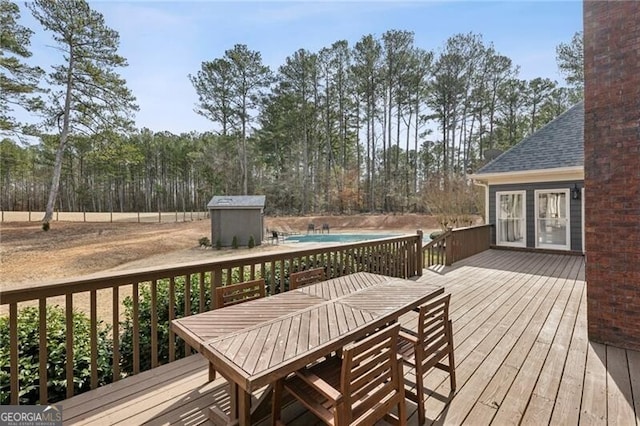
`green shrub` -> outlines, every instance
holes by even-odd
[[[445,231],[433,231],[429,236],[430,239],[433,240],[437,238],[442,235]]]
[[[19,369],[20,390],[19,403],[29,405],[39,403],[39,309],[35,307],[26,307],[18,313]],[[47,385],[49,402],[56,402],[66,398],[66,329],[65,310],[58,306],[48,306],[46,314],[47,334]],[[73,315],[74,394],[78,394],[90,390],[91,368],[90,319],[83,312],[75,311]],[[5,316],[0,318],[0,354],[0,404],[10,404],[10,377],[9,318]],[[97,339],[98,355],[97,364],[99,385],[112,382],[112,351],[111,328],[100,321],[97,328]]]
[[[211,246],[211,242],[208,237],[204,236],[206,237],[202,237],[198,239],[199,246],[204,247],[209,247]]]
[[[231,244],[233,249],[238,249],[239,245],[238,238],[237,236],[233,236],[232,242]]]
[[[222,248],[222,242],[220,238],[217,238],[216,241],[215,246],[217,250],[221,250]]]
[[[140,371],[149,370],[151,365],[151,284],[142,284],[139,289],[140,298],[139,303],[139,328],[138,333],[139,339]],[[169,280],[158,280],[157,287],[157,314],[158,326],[157,330],[158,354],[159,365],[168,362],[169,358]],[[121,367],[123,373],[131,374],[133,370],[133,302],[130,296],[123,301],[125,306],[124,319],[120,324],[122,332],[120,341]],[[183,317],[185,310],[185,277],[177,277],[175,281],[175,300],[174,313],[175,317]],[[190,282],[190,308],[191,314],[199,313],[200,299],[200,285],[199,275],[192,275]],[[211,303],[211,283],[209,274],[207,274],[204,283],[204,304],[207,310]],[[176,338],[176,360],[185,356],[184,345],[181,339]],[[232,283],[240,282],[239,273],[234,271],[231,278]],[[227,275],[225,271],[222,275],[222,282],[227,282]]]
[[[248,248],[251,249],[255,247],[255,240],[253,235],[250,235],[248,242]]]
[[[144,284],[139,287],[139,307],[138,327],[140,363],[140,372],[151,368],[151,284]],[[162,280],[157,283],[157,326],[158,362],[162,364],[169,361],[169,280]],[[120,325],[122,330],[120,347],[121,357],[121,367],[123,372],[129,374],[133,373],[133,326],[134,322],[133,307],[133,301],[131,297],[126,297],[124,301],[125,309],[125,318]],[[175,281],[175,299],[174,316],[179,317],[184,316],[185,300],[185,277],[178,277]],[[190,299],[191,307],[191,314],[197,313],[199,305],[199,293],[198,278],[195,274],[191,279],[191,295]],[[208,307],[210,303],[210,284],[205,287],[205,303]],[[184,354],[183,345],[176,344],[177,358],[182,358]]]

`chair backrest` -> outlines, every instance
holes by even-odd
[[[266,296],[265,282],[263,278],[258,280],[255,280],[216,288],[216,295],[214,307],[216,309],[241,303]]]
[[[441,360],[448,356],[453,349],[450,344],[452,340],[450,335],[452,331],[451,322],[449,319],[449,310],[450,294],[446,294],[427,304],[421,306],[419,310],[418,325],[417,329],[418,335],[418,340],[423,343],[417,347],[422,351],[422,365],[427,369],[433,367]]]
[[[368,411],[367,419],[374,422],[386,415],[393,400],[404,399],[404,392],[403,373],[400,359],[397,353],[397,343],[400,324],[396,323],[356,343],[349,344],[343,348],[343,355],[341,379],[341,392],[345,400],[347,424],[360,417]],[[386,405],[383,401],[389,401]]]
[[[322,281],[325,279],[324,268],[320,267],[299,272],[291,273],[289,278],[290,280],[290,284],[289,289],[293,290],[303,286],[309,285],[314,283]]]

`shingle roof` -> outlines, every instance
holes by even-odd
[[[238,209],[257,208],[264,208],[266,196],[262,195],[252,195],[250,196],[214,196],[208,204],[207,207],[210,209],[223,209],[234,208]]]
[[[475,175],[525,171],[580,166],[584,166],[584,103],[580,102],[537,131],[526,138],[481,168]]]

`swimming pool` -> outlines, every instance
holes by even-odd
[[[402,234],[350,234],[335,233],[331,234],[318,234],[296,235],[289,236],[285,238],[285,242],[316,243],[350,243],[376,239],[400,236]]]

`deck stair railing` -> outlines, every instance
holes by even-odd
[[[491,238],[491,229],[492,225],[480,225],[476,226],[453,229],[449,228],[432,240],[423,245],[423,250],[424,266],[427,268],[437,265],[449,266],[456,262],[464,259],[490,248]]]
[[[450,265],[450,263],[446,263],[451,260],[451,254],[447,255],[447,247],[451,250],[452,245],[448,243],[452,234],[452,229],[450,228],[443,232],[427,243],[423,245],[424,268],[428,268],[435,265]]]
[[[268,293],[273,294],[288,290],[290,273],[323,266],[326,279],[363,271],[405,278],[422,275],[422,231],[413,234],[354,243],[226,258],[126,271],[111,272],[39,284],[31,284],[0,291],[0,308],[8,314],[8,333],[3,332],[3,345],[8,345],[9,357],[4,357],[0,369],[0,395],[4,404],[36,403],[46,404],[70,397],[84,390],[93,389],[106,382],[115,381],[191,353],[193,349],[177,338],[168,326],[172,319],[213,309],[216,287],[264,278]],[[84,347],[90,354],[82,386],[78,390],[77,363],[74,353],[81,332],[91,343]],[[34,311],[30,342],[25,342],[18,326],[18,314],[25,306]],[[53,337],[47,319],[48,309],[57,304],[64,323],[59,334]],[[110,323],[106,374],[104,365],[98,365],[98,357],[105,358],[103,321]],[[88,326],[79,330],[73,321],[80,309],[88,316]],[[29,377],[20,369],[22,361],[29,362],[31,369]],[[48,341],[54,337],[62,343],[52,349]],[[33,353],[25,354],[26,347],[34,348]],[[106,318],[98,318],[99,313],[105,312]]]

